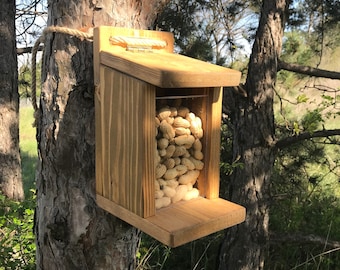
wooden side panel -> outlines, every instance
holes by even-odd
[[[103,187],[102,196],[112,201],[138,215],[143,217],[153,215],[155,210],[154,201],[154,187],[155,175],[153,162],[154,158],[155,136],[154,120],[155,110],[155,92],[154,87],[146,83],[132,78],[126,75],[109,68],[101,66],[101,128],[102,140],[101,149],[102,177]]]
[[[208,94],[208,99],[207,114],[207,119],[205,135],[205,166],[207,174],[206,175],[207,180],[205,184],[205,197],[209,199],[214,199],[219,197],[220,171],[220,134],[222,107],[222,94],[223,88],[221,87],[209,89]]]

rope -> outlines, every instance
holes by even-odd
[[[39,117],[39,112],[37,104],[36,93],[36,57],[40,44],[44,43],[46,35],[50,33],[60,33],[65,34],[76,37],[80,39],[84,39],[93,40],[93,34],[84,32],[79,30],[56,26],[49,26],[44,29],[42,34],[36,41],[32,49],[32,76],[31,93],[32,97],[31,99],[32,105],[34,109],[35,126]],[[167,45],[166,41],[161,40],[157,40],[140,37],[130,37],[116,36],[114,37],[110,37],[110,41],[112,45],[117,45],[125,47],[140,47],[159,48],[163,48]]]
[[[49,33],[61,33],[70,35],[82,39],[87,39],[92,40],[93,38],[93,34],[86,33],[75,29],[72,29],[64,27],[53,26],[49,26],[44,29],[42,34],[36,41],[32,49],[32,74],[31,95],[31,101],[34,111],[35,125],[39,115],[38,114],[39,112],[37,104],[36,95],[36,57],[39,47],[39,45],[45,41],[45,36]]]
[[[114,36],[109,38],[112,45],[117,45],[125,47],[141,47],[160,48],[165,48],[167,44],[166,41],[162,40],[151,39],[139,37],[134,37],[118,36]]]

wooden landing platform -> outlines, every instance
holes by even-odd
[[[199,198],[189,201],[182,201],[156,211],[156,215],[147,218],[143,218],[131,212],[98,194],[97,195],[97,203],[100,207],[128,223],[140,229],[164,244],[172,247],[176,247],[226,228],[236,225],[244,221],[246,212],[244,207],[220,198],[210,200],[203,198]]]

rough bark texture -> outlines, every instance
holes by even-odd
[[[37,198],[38,202],[36,214],[37,260],[37,269],[134,269],[136,252],[140,237],[139,231],[98,208],[95,203],[94,100],[92,42],[57,33],[46,36],[43,63],[43,84],[40,102],[40,117],[38,121],[37,135],[40,159],[37,177]],[[49,25],[63,26],[75,29],[84,29],[101,25],[107,25],[140,28],[146,28],[151,26],[164,2],[155,0],[145,1],[91,1],[67,0],[55,1],[49,0]]]
[[[17,200],[22,200],[24,196],[21,173],[21,163],[19,147],[19,105],[17,63],[16,47],[15,24],[15,1],[9,1],[1,0],[0,19],[0,106],[0,191],[8,197]]]
[[[278,56],[281,50],[286,0],[264,0],[260,21],[249,64],[249,69],[245,89],[248,97],[235,96],[235,102],[232,117],[234,129],[233,152],[234,158],[243,163],[244,167],[235,170],[230,188],[230,199],[246,207],[247,211],[246,221],[240,225],[227,230],[226,237],[221,247],[220,260],[220,269],[263,269],[265,249],[268,238],[268,200],[269,182],[274,160],[274,140],[273,91],[276,79],[277,65]]]

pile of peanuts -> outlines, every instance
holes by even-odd
[[[177,108],[165,105],[156,112],[155,124],[156,122],[156,139],[157,147],[155,157],[156,172],[155,191],[155,205],[157,210],[179,201],[184,200],[190,200],[199,196],[199,190],[194,187],[201,170],[202,170],[204,165],[203,161],[202,144],[200,140],[203,136],[202,122],[200,118],[190,111],[187,107],[181,106]]]

